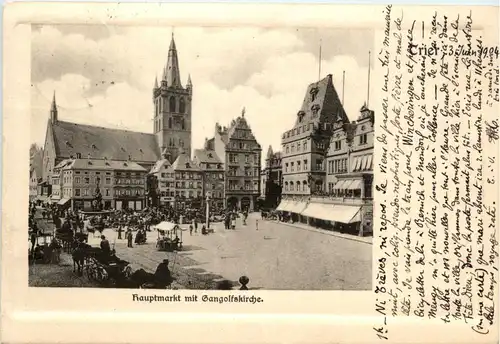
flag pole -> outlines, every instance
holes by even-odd
[[[367,108],[369,108],[369,104],[370,86],[370,78],[371,60],[371,51],[369,51],[369,59],[368,64],[369,62],[368,69],[368,82],[367,99]]]

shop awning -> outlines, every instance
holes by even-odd
[[[355,179],[354,181],[353,179],[351,183],[345,188],[349,190],[354,190],[361,189],[362,185],[362,181],[359,179]]]
[[[344,189],[343,187],[347,181],[347,180],[343,179],[345,180],[340,180],[334,185],[333,189],[336,190],[340,190]]]
[[[294,213],[300,214],[303,212],[307,205],[305,202],[295,201],[297,202],[292,202],[292,204],[290,206],[288,211]]]
[[[324,219],[326,215],[327,209],[328,211],[328,206],[332,207],[332,205],[327,205],[319,203],[310,202],[302,213],[301,215],[315,218]]]
[[[319,219],[328,221],[345,223],[346,224],[353,223],[361,221],[360,206],[340,205],[318,203],[310,202],[307,207],[302,213],[302,215]]]
[[[64,205],[71,200],[68,198],[63,198],[56,204],[60,205]]]
[[[276,209],[278,211],[288,211],[286,210],[289,204],[289,202],[290,201],[284,200],[283,201],[282,200]]]

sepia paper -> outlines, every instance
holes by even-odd
[[[355,343],[392,342],[490,343],[498,340],[497,302],[498,256],[496,205],[498,201],[498,8],[469,6],[269,5],[167,4],[63,4],[33,3],[6,6],[4,33],[4,141],[2,235],[2,339],[6,342],[262,342]],[[296,229],[301,242],[293,242],[275,225],[254,221],[248,238],[262,237],[259,245],[222,269],[222,260],[235,258],[229,255],[205,264],[207,272],[237,281],[240,271],[252,271],[248,291],[200,290],[185,288],[165,290],[67,287],[47,288],[28,286],[33,270],[26,257],[30,172],[26,156],[32,142],[44,142],[53,99],[61,99],[55,108],[63,121],[150,133],[153,124],[155,76],[167,61],[174,35],[179,53],[180,78],[186,86],[188,71],[192,71],[193,95],[191,149],[203,148],[205,137],[212,137],[216,123],[246,117],[265,157],[268,145],[282,152],[286,164],[287,135],[301,123],[301,106],[310,96],[308,86],[331,78],[348,121],[344,127],[332,122],[329,152],[318,166],[323,195],[309,193],[307,207],[319,198],[336,201],[349,196],[337,193],[334,161],[343,155],[352,128],[358,143],[372,145],[372,158],[365,158],[351,147],[347,152],[350,183],[372,163],[373,196],[365,195],[374,211],[364,211],[358,228],[373,230],[367,235],[328,233],[319,228]],[[83,61],[98,61],[97,65],[79,66],[80,70],[108,69],[137,83],[130,88],[140,90],[149,83],[146,101],[140,91],[89,95],[78,98],[89,103],[65,103],[53,87],[79,89],[71,82],[93,89],[88,77],[51,74],[55,69],[68,70],[79,63],[76,51],[92,42],[94,50]],[[197,81],[217,78],[223,84],[216,92],[207,87],[197,94]],[[148,50],[134,49],[121,30],[127,31]],[[282,189],[284,197],[298,203],[303,183],[299,192]],[[265,245],[276,245],[274,256],[259,256]],[[189,251],[197,262],[211,256]],[[99,34],[113,38],[115,45],[105,45]],[[144,108],[131,102],[148,103],[151,113],[142,113]],[[268,50],[269,66],[258,59]],[[196,51],[216,51],[213,56],[196,55]],[[283,180],[299,183],[289,172]],[[211,37],[213,41],[195,41],[201,37]],[[247,297],[246,302],[236,302],[241,295]],[[155,47],[162,51],[161,57],[154,54]],[[142,267],[136,262],[131,263],[134,270]]]

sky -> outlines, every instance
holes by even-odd
[[[334,85],[341,99],[343,74],[345,70],[345,85],[344,106],[350,121],[358,119],[360,108],[367,99],[369,50],[373,50],[374,32],[366,29],[336,29],[294,28],[272,29],[249,27],[156,27],[88,25],[46,25],[32,27],[31,88],[32,121],[30,126],[32,143],[43,145],[52,97],[55,91],[60,120],[146,132],[153,132],[153,111],[152,92],[155,76],[161,77],[161,72],[167,61],[169,45],[173,32],[177,46],[182,84],[186,84],[189,74],[193,82],[192,127],[192,148],[202,148],[206,137],[213,137],[216,121],[225,127],[245,109],[245,116],[265,154],[270,144],[275,151],[280,149],[281,133],[292,128],[309,84],[318,81],[320,60],[319,53],[321,43],[321,78],[332,73]]]

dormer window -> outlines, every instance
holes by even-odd
[[[88,163],[88,165],[92,165],[92,161],[89,160]]]
[[[299,111],[297,115],[299,119],[299,122],[303,122],[302,121],[305,115],[305,112],[303,111]]]
[[[317,95],[319,91],[319,90],[317,87],[313,87],[310,91],[311,102],[315,101]]]
[[[311,108],[313,115],[317,115],[318,112],[320,108],[318,104],[314,104]]]
[[[208,153],[208,157],[210,158],[214,158],[213,157],[212,153]]]
[[[185,164],[186,168],[190,168],[190,164],[188,163]]]
[[[106,166],[110,166],[109,162],[106,161],[105,164]]]
[[[81,159],[81,153],[76,153],[76,157],[77,159]]]
[[[69,141],[65,141],[66,146],[70,147],[71,149],[72,147],[72,146],[70,142]]]
[[[97,146],[94,144],[92,144],[92,148],[93,150],[97,150]]]
[[[123,164],[126,168],[128,165],[125,161]]]
[[[124,153],[125,151],[124,147],[121,147],[121,149]]]
[[[142,154],[143,152],[142,148],[141,147],[139,150]]]

